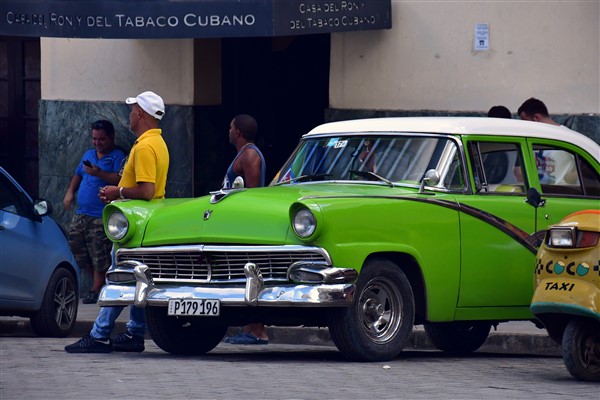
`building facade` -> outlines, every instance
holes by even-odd
[[[513,112],[530,96],[543,100],[554,118],[600,142],[600,3],[587,1],[548,2],[514,1],[455,2],[451,1],[423,2],[380,0],[358,2],[337,0],[220,2],[226,8],[191,12],[175,9],[175,3],[191,5],[202,1],[176,2],[157,0],[134,3],[158,10],[155,14],[136,15],[131,9],[110,13],[75,9],[70,13],[37,9],[27,15],[12,2],[0,7],[2,14],[1,34],[40,36],[40,98],[38,116],[39,195],[55,203],[55,216],[62,224],[71,218],[60,206],[71,175],[84,150],[90,147],[88,124],[97,119],[109,119],[115,124],[119,144],[127,149],[135,139],[128,129],[128,108],[123,99],[149,89],[162,95],[168,107],[162,125],[171,156],[167,196],[198,196],[219,188],[223,174],[235,151],[226,139],[230,118],[239,113],[253,114],[259,122],[259,145],[266,156],[269,180],[283,163],[303,133],[326,120],[393,115],[485,115],[490,106],[503,104]],[[255,6],[271,4],[266,21],[261,27]],[[42,24],[52,31],[50,35],[40,33]],[[241,2],[246,8],[239,10],[228,8]],[[77,30],[78,15],[85,29]],[[70,3],[56,0],[58,6]],[[184,24],[186,30],[174,29]]]

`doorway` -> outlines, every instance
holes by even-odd
[[[40,38],[8,37],[0,37],[0,165],[8,171],[29,193],[34,198],[39,195],[38,173],[38,104],[41,96],[40,75]]]
[[[198,171],[198,175],[205,175],[213,190],[217,189],[229,164],[235,155],[235,149],[228,142],[229,123],[236,114],[244,113],[254,116],[258,123],[258,136],[257,143],[266,160],[266,183],[270,182],[296,146],[301,136],[317,125],[324,123],[324,115],[329,103],[329,76],[330,34],[266,38],[231,38],[221,39],[221,105],[218,111],[220,122],[212,117],[213,132],[210,139],[197,134],[196,163],[204,158],[215,160],[210,166]],[[203,144],[210,143],[209,149],[204,148]]]

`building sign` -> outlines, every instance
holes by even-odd
[[[489,24],[482,23],[480,24],[476,24],[474,28],[474,50],[479,51],[485,51],[489,50]]]
[[[46,37],[87,38],[191,38],[279,36],[379,29],[391,29],[391,0],[235,0],[149,0],[143,1],[121,0],[96,1],[92,0],[1,0],[0,5],[0,35]]]

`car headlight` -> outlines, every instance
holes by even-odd
[[[593,247],[597,245],[600,239],[600,232],[583,231],[573,227],[563,228],[556,227],[558,228],[552,228],[548,231],[547,246],[555,248],[582,248]]]
[[[549,233],[548,244],[552,247],[573,247],[575,232],[573,228],[561,229],[559,228],[549,229]]]
[[[292,226],[295,233],[301,238],[306,238],[312,235],[315,231],[317,226],[317,222],[315,217],[309,209],[303,208],[297,211],[294,215],[292,221]]]
[[[124,238],[127,234],[129,230],[129,221],[123,213],[119,212],[113,212],[108,218],[106,224],[106,230],[109,237],[113,240],[118,241]]]

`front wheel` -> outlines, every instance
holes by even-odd
[[[567,326],[563,335],[562,344],[562,352],[563,360],[567,369],[572,376],[579,380],[596,382],[600,381],[600,323],[595,321],[576,318],[570,321]]]
[[[364,265],[358,279],[354,301],[350,307],[333,310],[329,316],[329,330],[333,341],[342,354],[351,360],[360,361],[382,361],[392,359],[400,353],[410,337],[414,323],[415,310],[413,292],[409,281],[403,271],[394,263],[385,259],[371,259]]]
[[[30,321],[33,330],[38,336],[59,337],[65,337],[70,333],[74,326],[76,319],[78,307],[78,284],[75,275],[70,271],[63,267],[59,267],[54,271],[49,280],[42,301],[41,307],[36,313],[31,316]]]
[[[163,350],[169,353],[179,355],[199,355],[207,353],[218,345],[226,333],[227,327],[213,317],[176,317],[167,315],[167,307],[146,307],[146,318],[149,332],[155,344]]]
[[[466,354],[474,351],[481,347],[488,337],[491,327],[491,323],[487,322],[473,321],[458,321],[460,322],[426,323],[424,327],[427,335],[436,348],[449,353],[456,354]]]

